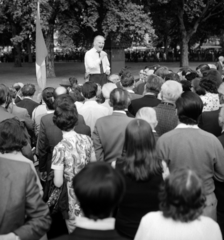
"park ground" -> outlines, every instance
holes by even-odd
[[[35,64],[29,63],[23,63],[23,66],[19,68],[14,67],[13,63],[0,63],[0,82],[8,86],[12,86],[16,82],[28,83],[32,83],[36,85],[38,92],[40,91],[37,85],[35,73]],[[47,78],[47,86],[55,87],[59,85],[62,79],[74,76],[78,79],[79,83],[83,83],[84,79],[84,66],[83,62],[56,62],[55,65],[56,78]],[[136,62],[138,63],[131,62],[127,62],[125,65],[129,68],[132,74],[137,78],[139,71],[145,67],[150,65],[159,64],[163,66],[166,66],[176,72],[178,71],[179,67],[179,62],[162,62],[158,63],[148,62]],[[201,63],[199,62],[191,62],[190,65],[191,68],[194,69]]]

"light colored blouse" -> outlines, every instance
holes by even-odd
[[[219,109],[220,105],[219,97],[218,94],[217,94],[206,92],[206,94],[200,96],[203,103],[203,112],[206,111],[214,111]]]
[[[222,237],[220,229],[218,225],[215,221],[210,218],[203,216],[201,216],[197,219],[193,221],[189,222],[184,222],[176,221],[171,218],[165,218],[162,212],[158,211],[159,212],[151,212],[144,216],[141,221],[137,232],[134,240],[214,240],[222,240]]]

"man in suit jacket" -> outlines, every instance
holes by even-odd
[[[130,113],[135,116],[139,109],[140,109],[143,107],[153,107],[157,106],[160,102],[159,98],[158,100],[157,97],[157,96],[160,91],[163,80],[159,77],[155,75],[151,74],[153,75],[148,76],[145,86],[145,94],[142,98],[133,100],[128,108]]]
[[[22,87],[21,92],[22,90],[23,100],[17,103],[17,106],[22,108],[26,108],[30,116],[32,116],[32,113],[35,108],[39,105],[38,103],[32,100],[33,97],[36,90],[34,85],[32,84],[26,84]]]
[[[176,112],[176,108],[175,103],[176,101],[180,96],[183,90],[181,84],[176,81],[170,80],[168,80],[162,85],[161,90],[161,94],[162,102],[155,107],[154,108],[156,112],[158,123],[155,129],[159,136],[169,131],[174,129],[177,126],[178,122],[178,118]]]
[[[38,240],[46,233],[50,226],[51,220],[49,214],[49,210],[47,205],[43,202],[41,197],[39,188],[36,182],[36,177],[29,163],[23,162],[12,161],[7,159],[1,158],[0,161],[0,194],[1,198],[0,205],[0,239],[9,239],[34,240]]]
[[[130,97],[131,100],[138,99],[138,98],[142,98],[142,95],[136,94],[135,94],[133,90],[135,86],[135,81],[134,76],[129,72],[124,73],[121,77],[121,84],[123,88],[124,89],[129,93]]]
[[[130,100],[127,91],[122,89],[118,88],[112,91],[110,95],[110,102],[114,109],[113,114],[109,116],[103,117],[97,120],[93,134],[92,138],[96,155],[97,160],[100,161],[112,162],[113,161],[120,157],[122,153],[125,135],[125,130],[128,124],[132,119],[126,115],[125,110],[127,107]]]
[[[112,216],[114,211],[123,198],[125,187],[124,181],[122,176],[108,164],[103,162],[96,162],[94,163],[90,163],[84,168],[74,177],[73,182],[73,186],[74,192],[80,204],[84,217],[76,217],[76,228],[70,235],[64,236],[57,238],[57,240],[104,240],[126,240],[120,236],[115,229],[115,220]]]

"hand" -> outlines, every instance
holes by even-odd
[[[110,70],[106,70],[105,74],[106,72],[106,75],[110,75]]]
[[[40,172],[40,180],[44,182],[47,180],[47,172]]]
[[[103,60],[103,58],[107,56],[107,53],[105,52],[101,52],[100,55],[100,59]]]

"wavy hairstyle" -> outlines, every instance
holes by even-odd
[[[159,195],[160,201],[160,208],[163,213],[164,217],[173,219],[177,221],[185,222],[189,222],[194,220],[198,218],[202,214],[206,199],[203,190],[202,186],[202,182],[198,175],[192,170],[185,168],[181,168],[173,171],[170,176],[166,179],[164,185],[161,186],[161,191]]]
[[[131,175],[137,180],[144,180],[148,179],[151,174],[162,174],[162,168],[161,161],[157,159],[156,150],[156,144],[154,136],[151,127],[147,121],[140,119],[135,119],[129,123],[126,129],[125,136],[125,140],[123,150],[123,155],[122,159],[124,163],[124,167],[123,169],[125,173]]]
[[[7,119],[1,122],[0,123],[0,152],[3,153],[10,153],[14,151],[21,151],[23,147],[27,145],[28,143],[25,133],[25,127],[23,123],[18,120],[14,118],[10,118],[12,119]]]
[[[74,104],[72,97],[66,94],[65,94],[58,97],[55,102],[55,113],[54,111],[53,121],[58,128],[64,131],[68,131],[72,130],[75,126],[78,120],[78,115],[76,107]]]

